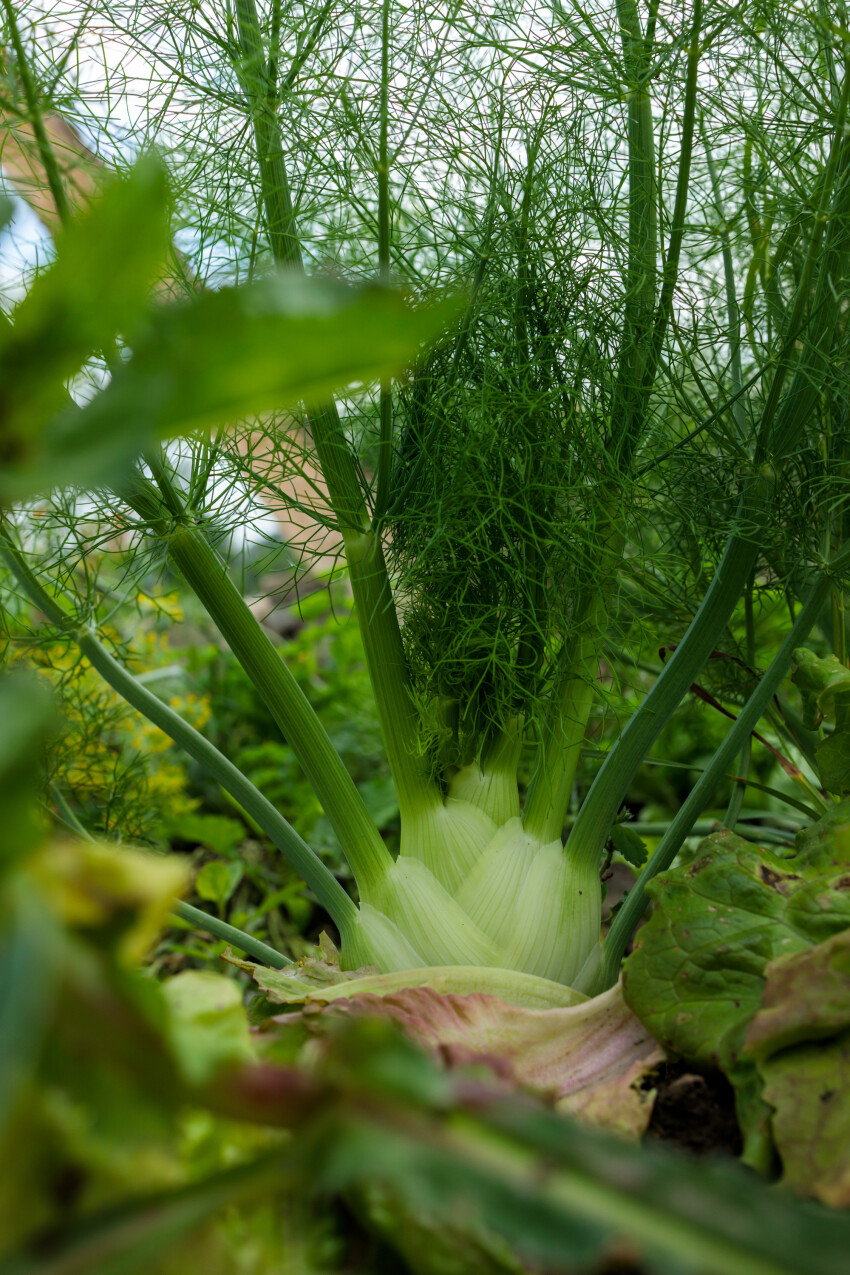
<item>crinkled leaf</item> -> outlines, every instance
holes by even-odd
[[[593,999],[569,1008],[531,1009],[507,1003],[493,995],[474,992],[463,995],[439,993],[429,986],[411,987],[389,995],[356,994],[356,983],[346,999],[335,1000],[325,1012],[331,1022],[340,1015],[386,1018],[398,1024],[408,1037],[451,1066],[483,1062],[509,1083],[545,1096],[562,1111],[580,1114],[589,1122],[605,1126],[637,1138],[644,1132],[651,1113],[653,1093],[641,1088],[641,1082],[664,1060],[664,1053],[624,1002],[619,985]],[[303,1019],[309,1030],[321,1030],[323,1020],[312,1008]]]
[[[846,930],[811,949],[773,962],[767,968],[763,1007],[751,1022],[745,1044],[764,1081],[764,1098],[773,1107],[772,1132],[783,1166],[783,1180],[800,1193],[812,1194],[833,1207],[850,1207],[850,930]]]
[[[808,729],[813,729],[821,723],[833,702],[846,704],[850,695],[850,670],[834,655],[819,657],[804,647],[794,651],[794,660],[797,666],[792,677],[793,682],[799,687],[803,698],[804,724]]]
[[[850,671],[834,654],[821,658],[802,647],[793,653],[797,666],[793,679],[802,692],[805,725],[810,728],[816,728],[830,711],[834,708],[835,725],[833,733],[815,745],[815,756],[822,784],[829,792],[842,795],[850,792]]]
[[[850,1033],[850,1029],[824,1042],[803,1045],[781,1052],[758,1066],[764,1081],[764,1097],[773,1109],[772,1126],[774,1140],[783,1164],[783,1182],[803,1195],[811,1195],[836,1208],[850,1208]]]
[[[750,1024],[746,1040],[747,1052],[761,1062],[778,1051],[812,1039],[828,1037],[850,1028],[850,929],[845,929],[826,941],[798,954],[778,959],[767,967],[762,1007]]]
[[[834,805],[816,822],[800,830],[795,837],[794,848],[795,861],[815,866],[832,864],[837,865],[846,862],[848,853],[845,830],[850,826],[850,800],[845,800]]]
[[[803,950],[850,925],[850,847],[845,837],[835,834],[836,817],[850,824],[850,802],[807,833],[793,858],[782,859],[725,831],[711,836],[673,870],[659,875],[647,889],[655,904],[651,918],[638,935],[634,952],[624,965],[625,1000],[664,1047],[697,1064],[720,1066],[735,1086],[739,1119],[748,1141],[744,1154],[757,1159],[768,1137],[767,1110],[759,1096],[760,1080],[752,1060],[741,1055],[748,1023],[760,1007],[766,966],[778,957]]]
[[[201,1084],[210,1079],[217,1071],[253,1060],[254,1054],[240,988],[234,979],[210,971],[186,970],[161,984],[169,1012],[168,1034],[182,1073],[190,1083]]]
[[[822,785],[829,792],[839,795],[846,795],[850,790],[850,728],[836,729],[833,734],[815,745],[815,757]]]

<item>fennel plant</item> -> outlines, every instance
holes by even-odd
[[[107,602],[73,595],[80,551],[51,572],[6,521],[3,554],[21,590],[115,688],[227,789],[296,868],[338,928],[345,967],[376,966],[383,974],[448,967],[454,986],[525,996],[530,977],[548,1004],[609,987],[645,905],[644,885],[671,862],[728,771],[747,781],[750,738],[800,647],[817,625],[845,661],[842,527],[847,457],[845,320],[850,228],[849,36],[841,3],[789,14],[781,4],[732,11],[717,2],[581,5],[402,6],[383,0],[340,18],[331,7],[231,0],[224,4],[98,4],[97,41],[126,46],[138,63],[112,65],[113,89],[145,94],[129,135],[161,146],[173,168],[180,252],[168,275],[170,289],[320,272],[405,284],[414,303],[460,291],[464,309],[404,377],[252,420],[229,434],[209,419],[200,373],[167,408],[185,435],[179,450],[153,444],[98,502],[101,536],[130,527],[139,550],[167,555],[252,680],[315,789],[357,884],[357,901],[234,765],[121,665],[96,632]],[[393,857],[280,652],[250,611],[222,555],[221,482],[240,483],[268,507],[295,505],[339,538],[402,819],[400,853]],[[600,864],[630,783],[740,611],[777,589],[786,591],[792,613],[784,642],[642,871],[602,943]],[[600,703],[600,664],[627,611],[659,596],[684,617],[673,653],[606,756],[563,838],[587,727]],[[58,106],[97,118],[97,79],[73,79],[67,51],[92,36],[85,23],[38,60],[5,7],[32,142],[61,223],[72,220],[61,161],[41,120]],[[84,430],[104,433],[127,414],[160,426],[154,387],[170,348],[142,343],[124,359],[106,359],[111,380],[77,411]],[[292,497],[289,479],[314,474],[315,500]],[[251,938],[229,935],[245,950],[273,963]],[[102,138],[118,133],[119,119],[99,119]],[[209,330],[209,374],[218,356]]]

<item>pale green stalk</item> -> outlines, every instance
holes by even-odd
[[[515,716],[486,746],[481,757],[461,768],[451,779],[449,785],[450,796],[469,803],[481,809],[497,827],[502,827],[507,821],[520,816],[520,808],[517,772],[523,744],[523,720]]]
[[[629,93],[629,264],[622,350],[612,408],[612,425],[623,433],[611,442],[623,473],[629,470],[644,427],[647,404],[657,373],[666,326],[672,307],[684,235],[693,148],[702,3],[697,0],[694,6],[678,172],[671,235],[661,277],[661,289],[656,310],[656,283],[658,239],[653,125],[651,103],[645,80],[651,62],[653,22],[642,35],[636,6],[629,0],[619,0],[617,7]],[[524,826],[546,842],[560,837],[583,740],[594,699],[604,620],[625,541],[623,532],[614,532],[602,555],[598,580],[565,663],[566,674],[557,692],[544,729],[540,760],[526,803]]]
[[[120,493],[166,543],[170,556],[205,607],[238,660],[259,691],[309,779],[338,836],[363,897],[368,899],[393,862],[350,776],[315,713],[272,642],[229,577],[225,564],[183,507],[163,465],[153,455],[148,458],[161,479],[169,509],[159,499],[153,488],[140,475],[123,486]]]
[[[544,844],[561,838],[575,775],[595,695],[601,641],[597,616],[602,604],[597,601],[579,636],[569,644],[567,659],[569,674],[561,686],[556,700],[549,710],[540,747],[541,755],[526,798],[523,816],[524,830]]]
[[[334,402],[309,411],[311,431],[332,506],[342,531],[355,604],[384,741],[403,817],[440,804],[440,792],[430,779],[424,760],[417,755],[417,717],[409,691],[409,676],[379,533],[372,529],[351,450]],[[263,100],[270,90],[264,79],[264,55],[254,0],[237,0],[237,12],[245,59],[240,69],[254,125],[257,156],[272,250],[276,260],[303,272],[303,262],[285,165],[280,127]],[[382,260],[389,260],[389,203],[380,231]]]
[[[702,16],[702,0],[695,0],[690,44],[688,55],[681,142],[676,192],[672,217],[671,232],[661,277],[661,287],[657,311],[655,316],[649,360],[644,374],[642,407],[645,411],[649,394],[655,382],[664,339],[672,310],[684,237],[690,182],[696,116],[697,84]]]
[[[808,250],[789,319],[786,339],[782,348],[763,412],[755,461],[773,463],[783,458],[795,441],[813,403],[811,374],[822,360],[821,344],[831,342],[838,310],[838,299],[835,280],[842,277],[848,253],[848,233],[850,148],[845,127],[850,99],[850,79],[849,75],[845,81],[836,121],[835,133],[822,183],[816,183],[817,211]],[[812,278],[818,279],[803,355],[800,359],[788,394],[779,410],[782,389],[809,303]]]
[[[619,435],[612,440],[615,455],[629,461],[642,429],[646,397],[644,386],[648,374],[656,299],[658,238],[655,146],[651,99],[647,79],[651,64],[651,51],[644,38],[635,0],[617,0],[616,8],[623,50],[624,74],[628,103],[629,232],[623,335],[611,413],[612,427]]]
[[[732,393],[732,413],[741,441],[746,438],[746,410],[743,398],[743,375],[741,357],[740,314],[736,292],[734,266],[728,232],[726,228],[719,181],[710,147],[705,140],[704,146],[716,213],[720,224],[720,236],[725,284]]]
[[[389,285],[391,244],[392,233],[389,184],[390,162],[388,143],[389,117],[389,56],[391,0],[383,0],[382,23],[380,109],[380,129],[377,170],[378,198],[378,239],[379,277],[384,285]],[[388,505],[392,467],[392,447],[393,419],[391,382],[382,377],[379,404],[380,434],[377,482],[375,492],[373,519],[374,525],[378,530]]]

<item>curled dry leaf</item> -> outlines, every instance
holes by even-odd
[[[773,1109],[772,1134],[783,1164],[784,1182],[802,1194],[813,1195],[832,1207],[850,1207],[850,929],[804,952],[776,960],[767,967],[763,1007],[751,1021],[744,1050],[754,1058],[764,1082],[764,1097]]]
[[[427,985],[397,989],[393,976],[387,976],[386,994],[381,994],[380,977],[364,979],[362,992],[348,982],[345,995],[321,1008],[313,1003],[300,1013],[271,1021],[286,1032],[297,1025],[316,1035],[340,1017],[363,1016],[383,1017],[400,1025],[406,1035],[449,1066],[485,1064],[506,1083],[543,1095],[560,1110],[638,1139],[648,1124],[654,1095],[646,1080],[665,1055],[623,1000],[619,985],[591,1000],[570,1006],[543,1009],[511,1004],[497,996],[483,992],[445,993]]]

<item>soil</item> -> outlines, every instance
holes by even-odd
[[[724,1154],[737,1157],[742,1149],[741,1136],[735,1113],[733,1088],[721,1073],[714,1071],[698,1074],[687,1069],[686,1064],[668,1063],[663,1066],[661,1077],[652,1079],[657,1092],[650,1122],[644,1141],[671,1144],[697,1155]]]

